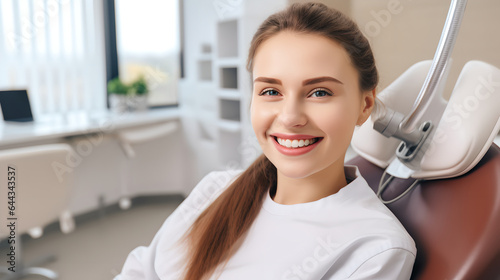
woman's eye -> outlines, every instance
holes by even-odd
[[[263,91],[258,95],[262,96],[264,95],[271,96],[278,96],[279,94],[280,93],[276,90],[272,89],[268,89]]]
[[[331,93],[327,91],[322,89],[317,89],[319,90],[314,90],[310,96],[313,97],[319,97],[332,96],[332,94]]]

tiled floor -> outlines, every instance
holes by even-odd
[[[39,239],[29,239],[24,243],[23,258],[29,261],[46,255],[53,254],[57,257],[56,261],[45,264],[42,266],[59,272],[59,280],[99,280],[112,279],[119,272],[128,253],[134,248],[140,245],[148,245],[163,222],[182,200],[182,197],[169,197],[160,199],[144,199],[136,201],[132,208],[124,211],[112,207],[105,210],[77,220],[77,227],[74,232],[66,235],[61,233],[55,226],[50,226],[46,233]],[[47,278],[31,276],[22,279],[30,280]],[[4,254],[4,248],[2,248],[2,257]]]

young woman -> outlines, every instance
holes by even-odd
[[[249,280],[308,279],[409,279],[416,253],[414,242],[396,218],[377,198],[354,166],[344,166],[344,157],[356,125],[361,125],[369,116],[374,106],[378,76],[369,44],[354,22],[339,12],[320,4],[304,3],[292,5],[287,9],[271,16],[260,26],[253,39],[249,52],[248,65],[253,81],[251,116],[252,125],[264,154],[243,172],[214,172],[205,177],[195,188],[191,194],[166,221],[153,240],[149,247],[140,247],[131,252],[118,279],[184,279],[188,280],[211,279]]]

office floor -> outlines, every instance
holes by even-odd
[[[59,273],[59,280],[105,280],[112,279],[119,272],[128,253],[134,248],[140,245],[147,245],[164,221],[183,199],[179,195],[170,197],[141,199],[137,200],[131,208],[125,211],[112,207],[92,213],[86,217],[79,217],[77,221],[77,229],[69,234],[63,234],[54,226],[50,226],[45,234],[39,239],[28,239],[24,244],[24,258],[29,262],[50,254],[57,256],[57,260],[41,265]],[[47,278],[31,276],[22,280],[35,280]]]

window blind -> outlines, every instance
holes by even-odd
[[[102,110],[106,108],[106,87],[102,6],[99,0],[0,0],[0,89],[27,89],[29,93],[32,109],[35,115],[81,111]]]

